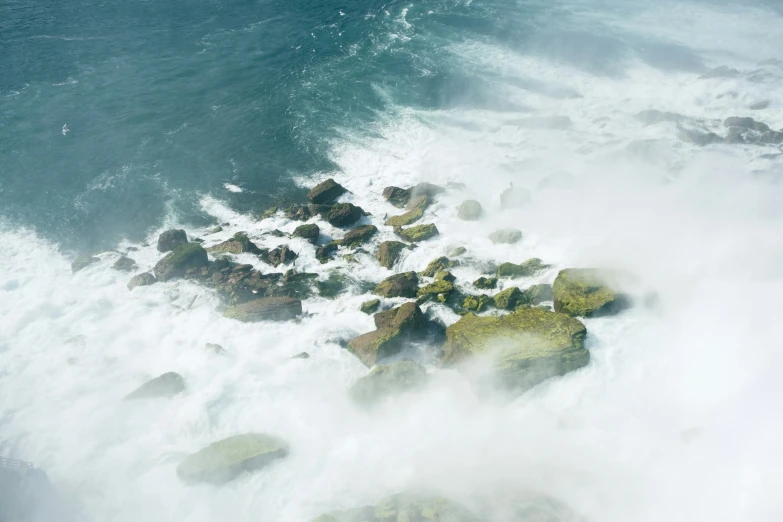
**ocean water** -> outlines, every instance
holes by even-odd
[[[326,511],[363,505],[402,490],[433,490],[502,522],[514,520],[507,512],[520,496],[550,497],[568,508],[552,520],[609,522],[781,520],[778,491],[783,483],[779,410],[783,273],[783,152],[778,145],[715,144],[703,148],[683,138],[686,128],[725,135],[724,118],[747,115],[783,130],[783,7],[780,2],[587,0],[367,2],[189,1],[179,5],[132,0],[122,3],[70,0],[52,3],[10,0],[0,6],[0,452],[41,466],[85,521],[306,521]],[[430,260],[463,245],[476,262],[453,270],[462,285],[480,276],[482,264],[540,257],[553,268],[514,284],[550,283],[562,267],[607,266],[631,270],[658,301],[612,318],[586,319],[592,363],[584,369],[544,383],[509,403],[480,399],[459,373],[428,365],[433,383],[423,391],[394,398],[370,413],[354,407],[346,390],[368,370],[339,344],[373,328],[372,318],[357,311],[366,296],[356,290],[332,300],[308,299],[300,323],[240,324],[222,317],[215,294],[183,280],[127,291],[128,275],[110,267],[126,251],[143,271],[161,258],[154,245],[159,232],[176,225],[212,245],[244,230],[261,247],[289,243],[299,254],[296,269],[326,275],[345,268],[361,281],[376,282],[391,274],[367,254],[349,268],[341,258],[321,266],[308,243],[261,235],[272,228],[290,232],[300,223],[258,217],[267,206],[301,200],[309,187],[331,176],[350,190],[342,199],[360,205],[381,230],[367,249],[394,237],[382,217],[397,212],[380,197],[385,185],[456,184],[427,210],[425,221],[436,223],[442,234],[405,255],[397,270],[422,270]],[[174,470],[183,457],[221,438],[250,430],[278,434],[292,446],[288,459],[221,487],[182,485]],[[169,401],[122,402],[124,396],[149,378],[170,371],[182,373],[189,391]],[[511,183],[532,190],[531,206],[501,213],[498,194]],[[459,203],[477,198],[487,211],[484,220],[468,223],[456,219]],[[493,246],[486,235],[500,227],[520,228],[523,242]],[[73,275],[69,265],[78,253],[95,253],[101,261]],[[651,123],[637,116],[650,109],[679,115],[678,121]],[[450,325],[458,316],[433,306],[428,312]],[[205,351],[204,343],[220,343],[226,355]],[[273,271],[251,255],[237,259]],[[318,220],[325,236],[342,234]],[[218,223],[230,223],[217,235],[208,232]],[[565,182],[541,184],[552,174]],[[289,359],[303,350],[308,360]]]

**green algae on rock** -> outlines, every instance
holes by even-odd
[[[174,396],[185,391],[185,386],[183,378],[180,374],[173,372],[167,372],[145,383],[129,394],[125,398],[126,400],[147,399],[151,398],[170,397]]]
[[[436,236],[440,233],[434,224],[423,224],[405,228],[394,231],[403,239],[410,242],[417,242],[426,240]]]
[[[426,335],[427,327],[427,321],[421,309],[413,302],[409,302],[394,308],[375,314],[373,318],[377,329],[388,328],[394,328],[411,337],[421,337]]]
[[[363,302],[360,307],[360,311],[368,315],[372,314],[376,312],[380,306],[381,302],[379,299],[374,299]]]
[[[429,299],[441,294],[450,294],[454,289],[454,284],[445,280],[439,280],[424,286],[417,291],[416,296],[420,299]]]
[[[246,253],[259,253],[261,251],[248,237],[244,232],[237,232],[232,238],[214,246],[207,248],[207,252],[222,252],[234,254]]]
[[[338,241],[331,241],[316,249],[316,258],[319,262],[323,264],[328,262],[332,259],[333,255],[337,252],[339,245]]]
[[[404,208],[408,202],[411,196],[410,190],[392,186],[384,188],[382,195],[387,201],[396,207],[400,208]]]
[[[406,272],[404,273],[396,274],[389,277],[380,282],[375,288],[373,293],[384,297],[404,297],[411,298],[415,297],[418,289],[418,277],[415,272]]]
[[[350,203],[339,203],[332,206],[326,216],[326,220],[332,225],[336,227],[346,227],[351,225],[360,219],[364,216],[364,212],[361,208]]]
[[[380,246],[376,254],[376,258],[383,267],[390,269],[392,268],[398,259],[401,253],[407,246],[406,244],[396,241],[384,241]]]
[[[349,391],[352,398],[358,403],[369,406],[391,396],[414,390],[423,386],[427,380],[427,373],[424,367],[417,363],[409,360],[404,360],[385,365],[377,365],[365,376],[356,381]]]
[[[301,300],[289,297],[267,297],[249,301],[229,308],[224,313],[224,317],[234,319],[243,322],[255,322],[267,320],[278,321],[282,321],[293,319],[302,314],[302,304]]]
[[[521,230],[508,228],[506,229],[500,229],[495,231],[489,235],[489,239],[496,244],[512,244],[516,243],[522,239],[522,234]]]
[[[430,262],[421,275],[428,277],[434,277],[438,272],[446,270],[455,266],[457,266],[457,263],[453,262],[446,257],[440,257]]]
[[[462,306],[465,310],[475,312],[481,312],[487,309],[490,305],[494,305],[494,301],[492,297],[483,294],[476,296],[471,295],[466,297],[463,301]]]
[[[435,281],[446,281],[452,283],[456,281],[456,277],[449,271],[443,270],[436,273],[434,277]]]
[[[347,348],[352,353],[358,357],[366,366],[371,367],[378,361],[399,353],[404,345],[402,332],[398,329],[394,328],[382,328],[359,336],[349,341]]]
[[[325,204],[333,202],[348,191],[334,180],[330,178],[314,187],[308,194],[307,197],[313,204]]]
[[[154,276],[154,275],[148,272],[144,272],[136,275],[131,278],[127,285],[128,289],[132,290],[137,287],[142,286],[148,286],[153,284],[157,281]]]
[[[159,236],[157,244],[157,250],[162,253],[168,252],[174,250],[177,246],[188,243],[187,236],[184,230],[180,229],[173,229],[162,232]]]
[[[449,257],[458,257],[466,253],[467,249],[464,247],[460,246],[455,248],[449,253]]]
[[[419,207],[408,211],[403,214],[396,216],[391,217],[386,220],[384,224],[388,226],[397,227],[406,226],[413,223],[417,221],[423,217],[423,209]]]
[[[533,305],[538,305],[544,302],[554,300],[552,285],[548,284],[539,284],[537,285],[532,285],[524,291],[525,299],[527,302]]]
[[[177,468],[177,475],[184,482],[190,484],[200,483],[221,484],[231,481],[245,472],[252,472],[262,469],[274,461],[287,456],[289,449],[287,443],[280,438],[265,434],[255,433],[248,433],[230,437],[211,444],[205,448],[185,458]]]
[[[626,296],[615,291],[606,282],[614,278],[619,274],[608,270],[592,269],[566,269],[559,272],[552,287],[555,310],[572,316],[597,317],[617,314],[630,306],[629,300]]]
[[[320,227],[316,224],[305,224],[297,227],[292,233],[292,237],[296,237],[304,239],[311,243],[315,243],[318,239],[320,232]]]
[[[349,248],[354,248],[370,240],[379,230],[373,225],[363,225],[355,228],[346,233],[342,240],[340,242],[341,245]]]
[[[207,266],[209,262],[206,250],[198,244],[194,243],[186,243],[178,246],[157,263],[154,268],[154,273],[157,280],[162,281],[167,281],[179,277],[183,277],[189,269],[198,269]]]
[[[320,516],[311,522],[456,522],[485,522],[462,506],[445,498],[414,493],[400,493],[384,499],[373,506],[366,506],[348,510],[329,513]]]
[[[473,286],[479,289],[495,289],[497,285],[497,278],[491,277],[493,278],[481,277],[473,282]]]
[[[505,277],[512,278],[533,276],[549,267],[549,265],[544,264],[541,259],[536,258],[532,258],[518,265],[510,262],[503,263],[497,267],[497,277],[500,278]]]
[[[514,310],[520,304],[525,303],[524,294],[516,287],[511,287],[500,292],[494,296],[494,303],[497,308],[505,310]]]

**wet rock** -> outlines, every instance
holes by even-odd
[[[311,243],[315,243],[318,238],[320,233],[320,229],[317,224],[305,224],[297,227],[293,232],[292,236],[304,239]]]
[[[165,281],[184,276],[189,269],[200,269],[207,266],[209,262],[207,253],[205,249],[199,245],[194,243],[185,243],[178,246],[157,263],[154,268],[154,274],[157,280],[166,282]]]
[[[177,246],[188,243],[185,231],[181,229],[172,229],[162,232],[158,238],[157,249],[158,251],[164,253],[174,250]]]
[[[564,314],[546,311],[539,308],[520,309],[501,317],[467,315],[447,328],[442,361],[447,366],[457,365],[478,356],[487,358],[490,363],[490,373],[474,375],[483,381],[489,380],[500,383],[504,387],[523,391],[551,377],[561,375],[584,366],[589,362],[589,353],[584,347],[586,329],[581,322]]]
[[[411,197],[414,198],[421,196],[425,196],[431,199],[440,194],[445,192],[446,190],[444,187],[426,182],[422,182],[410,188]]]
[[[145,383],[125,397],[126,400],[145,399],[151,398],[170,397],[174,396],[185,391],[185,387],[184,380],[180,374],[173,372],[167,372]]]
[[[511,287],[500,292],[494,296],[494,304],[498,309],[509,310],[513,310],[517,308],[517,306],[526,302],[523,294],[518,287]]]
[[[462,247],[461,246],[454,249],[449,253],[449,257],[458,257],[466,253],[467,249],[464,247]]]
[[[417,221],[423,217],[423,210],[420,208],[415,208],[401,215],[394,216],[386,220],[384,224],[388,226],[394,226],[392,227],[402,226],[406,226],[413,223]]]
[[[463,220],[470,221],[475,221],[480,219],[482,215],[483,211],[481,205],[478,201],[474,200],[465,200],[460,206],[458,212],[458,218]]]
[[[288,219],[294,221],[306,221],[312,218],[315,214],[311,211],[310,207],[306,205],[295,204],[290,206],[284,210],[284,216]]]
[[[497,271],[497,278],[510,278],[527,277],[532,276],[550,267],[537,258],[532,258],[519,265],[507,262],[498,266]]]
[[[216,355],[223,355],[227,353],[225,349],[220,345],[215,343],[206,343],[205,345],[205,349],[210,352],[214,353]]]
[[[337,252],[339,244],[337,241],[332,241],[320,247],[316,251],[316,257],[322,264],[326,263],[332,259],[334,254]]]
[[[412,212],[413,211],[420,210],[423,214],[423,212],[431,203],[431,197],[424,195],[420,195],[411,198],[408,202],[406,206],[407,209]]]
[[[435,299],[441,302],[445,302],[447,295],[454,291],[454,284],[448,281],[440,280],[424,286],[418,290],[416,295],[421,303],[428,300]]]
[[[331,178],[315,186],[307,195],[308,200],[315,204],[320,204],[331,203],[333,202],[348,191],[343,187],[332,179]]]
[[[211,444],[205,448],[185,458],[177,468],[177,476],[184,482],[189,484],[198,483],[222,484],[232,480],[244,473],[260,470],[274,461],[286,457],[289,450],[286,442],[276,437],[265,434],[250,433],[230,437]]]
[[[431,261],[422,273],[423,276],[428,277],[434,277],[438,272],[446,270],[455,266],[457,266],[457,264],[453,262],[446,257],[440,257],[432,261]]]
[[[406,228],[402,228],[396,231],[397,235],[403,239],[410,242],[417,242],[426,240],[436,236],[440,233],[434,224],[423,224]]]
[[[156,281],[154,275],[148,272],[138,274],[132,277],[128,283],[127,286],[130,291],[137,287],[142,286],[148,286],[154,284]]]
[[[531,203],[532,199],[529,191],[523,188],[514,188],[512,184],[500,194],[501,205],[501,209],[505,210],[512,209],[521,208]]]
[[[72,273],[75,273],[85,268],[90,265],[101,260],[97,257],[85,256],[79,256],[71,265]]]
[[[473,282],[473,286],[479,289],[495,289],[497,285],[497,278],[480,277]]]
[[[364,226],[360,226],[353,229],[346,233],[342,240],[340,241],[341,245],[350,248],[356,247],[370,240],[379,230],[373,225],[366,225]]]
[[[724,126],[729,128],[734,127],[753,130],[760,132],[765,132],[770,130],[769,126],[761,122],[759,122],[749,117],[729,117],[724,122]]]
[[[404,345],[404,337],[402,333],[399,329],[391,328],[383,328],[366,333],[349,341],[347,348],[352,353],[358,357],[366,366],[370,367],[378,361],[399,353]]]
[[[286,235],[286,234],[278,229],[274,229],[267,232],[264,232],[263,235],[268,235],[274,237],[278,237],[278,238],[287,236]]]
[[[685,141],[693,143],[699,146],[705,146],[723,141],[723,138],[712,132],[705,133],[695,130],[681,129],[680,132],[681,139]]]
[[[246,302],[229,308],[224,312],[224,316],[228,318],[235,319],[242,322],[257,322],[266,320],[277,321],[283,321],[293,319],[302,314],[302,303],[299,299],[287,297],[266,297]]]
[[[348,286],[349,282],[348,278],[344,275],[335,271],[329,274],[328,278],[317,282],[317,286],[320,296],[325,298],[332,299],[344,292]]]
[[[307,359],[311,356],[306,352],[301,352],[291,357],[293,359]]]
[[[276,267],[282,264],[290,264],[298,257],[297,253],[291,250],[288,246],[282,245],[270,251],[267,256],[267,260],[272,266]]]
[[[353,224],[364,216],[364,212],[361,208],[349,203],[340,203],[334,205],[329,212],[326,219],[332,226],[339,227],[346,227]]]
[[[607,282],[615,278],[616,274],[611,271],[596,269],[567,269],[560,271],[552,287],[555,311],[572,316],[597,317],[617,314],[630,306],[628,298],[612,289]]]
[[[771,105],[770,104],[769,100],[764,100],[751,104],[749,107],[750,110],[762,110],[767,108]]]
[[[424,367],[412,361],[404,360],[385,365],[376,365],[369,374],[359,379],[351,388],[349,393],[356,402],[368,406],[376,403],[388,397],[419,389],[426,384],[428,376]]]
[[[207,252],[215,253],[220,252],[233,254],[248,253],[258,254],[261,251],[248,237],[244,232],[237,232],[232,238],[228,240],[208,248],[207,247]]]
[[[446,281],[452,283],[456,281],[456,277],[450,272],[444,270],[436,273],[434,277],[435,281]]]
[[[552,301],[554,300],[552,285],[548,284],[540,284],[534,285],[525,290],[524,295],[527,302],[533,305],[538,305],[543,302]]]
[[[277,206],[273,206],[264,211],[261,217],[261,219],[265,219],[273,217],[278,211],[278,207]]]
[[[311,522],[439,522],[485,522],[485,519],[477,517],[468,510],[458,504],[444,498],[411,493],[401,493],[382,500],[375,505],[328,513],[316,518]]]
[[[426,335],[427,331],[427,320],[418,305],[412,302],[408,302],[398,307],[375,314],[373,318],[377,329],[389,328],[398,329],[403,333],[411,337],[422,337]]]
[[[360,307],[360,311],[368,315],[370,315],[376,312],[380,306],[381,302],[379,299],[374,299],[363,302]]]
[[[375,287],[373,293],[387,298],[394,297],[402,297],[411,298],[415,297],[418,289],[418,277],[415,272],[407,272],[393,275],[385,279]]]
[[[136,262],[132,259],[126,256],[121,256],[112,266],[113,269],[121,271],[132,271],[138,268]]]
[[[493,243],[498,244],[512,244],[516,243],[522,239],[522,232],[516,229],[499,229],[490,234],[489,238]]]
[[[476,296],[468,296],[463,299],[462,307],[466,310],[472,312],[479,313],[485,310],[494,304],[493,298],[484,294]]]
[[[382,195],[391,204],[399,208],[404,208],[408,202],[411,195],[409,190],[400,188],[399,187],[389,186],[384,189]]]
[[[397,261],[402,251],[408,246],[403,243],[396,241],[386,241],[381,244],[376,254],[376,258],[383,267],[391,269]]]

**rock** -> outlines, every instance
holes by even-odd
[[[429,198],[433,198],[437,195],[445,192],[446,190],[444,187],[426,182],[422,182],[410,188],[411,197],[413,198],[421,196],[425,196]]]
[[[497,267],[497,277],[500,278],[506,277],[510,278],[527,277],[532,276],[549,267],[549,265],[545,265],[539,258],[532,258],[519,265],[512,263],[503,263]]]
[[[680,137],[685,141],[690,142],[702,147],[721,142],[724,140],[720,136],[712,132],[701,132],[696,130],[684,129],[680,129]]]
[[[391,328],[385,328],[366,333],[349,341],[347,348],[352,353],[358,357],[366,366],[371,367],[378,361],[399,353],[404,345],[404,337],[399,329]]]
[[[584,347],[586,329],[581,322],[564,314],[546,311],[539,308],[529,308],[499,317],[487,316],[482,318],[470,313],[447,328],[442,361],[447,366],[457,365],[476,356],[487,357],[490,362],[490,374],[479,374],[479,379],[497,379],[503,386],[521,391],[529,388],[553,376],[558,376],[587,365],[589,361],[589,353]]]
[[[410,242],[417,242],[426,240],[436,236],[440,233],[434,224],[423,224],[406,228],[402,228],[396,231],[397,235],[403,239]]]
[[[762,110],[767,108],[771,105],[769,100],[764,100],[751,104],[749,107],[750,110]]]
[[[434,277],[435,281],[446,281],[452,283],[456,281],[456,277],[450,272],[444,270],[436,273]]]
[[[316,251],[316,257],[322,264],[327,262],[331,260],[334,254],[338,249],[339,243],[335,241],[332,241],[320,247]]]
[[[533,285],[524,291],[525,301],[533,305],[538,305],[543,302],[552,301],[554,300],[552,285],[548,284],[540,284],[536,285]]]
[[[474,287],[481,289],[495,289],[497,285],[497,278],[480,277],[473,282]]]
[[[155,277],[149,271],[144,273],[138,274],[131,278],[127,286],[129,290],[133,290],[135,288],[139,286],[146,286],[154,284],[156,281]]]
[[[608,270],[592,269],[567,269],[560,271],[552,287],[555,311],[572,316],[597,317],[616,314],[629,307],[630,304],[627,297],[615,291],[609,287],[606,281],[612,279],[616,274]]]
[[[113,264],[112,268],[116,270],[123,271],[132,271],[138,268],[136,262],[132,259],[126,256],[122,256]]]
[[[318,238],[320,233],[320,229],[317,224],[305,224],[297,227],[293,232],[292,236],[304,239],[311,243],[315,243]]]
[[[458,212],[458,218],[463,220],[470,221],[480,220],[483,212],[481,205],[478,201],[474,200],[465,200],[460,206]]]
[[[311,356],[306,352],[301,352],[291,357],[293,359],[307,359]]]
[[[287,236],[286,235],[286,234],[278,229],[274,229],[267,232],[264,232],[263,235],[268,235],[274,237],[278,237],[278,238]]]
[[[188,243],[187,237],[185,231],[181,229],[172,229],[162,232],[158,238],[157,249],[158,251],[164,253],[174,250],[177,246]]]
[[[266,320],[277,321],[282,321],[293,319],[302,314],[302,303],[299,299],[288,297],[266,297],[246,302],[229,308],[224,312],[224,316],[228,318],[235,319],[242,322],[257,322]]]
[[[284,214],[287,219],[294,221],[307,221],[315,215],[317,215],[312,212],[310,207],[305,205],[295,204],[290,206],[284,210]]]
[[[416,296],[420,299],[426,300],[434,298],[443,294],[444,298],[438,300],[444,303],[445,299],[445,296],[454,291],[454,286],[451,282],[440,280],[442,281],[436,281],[421,288],[417,292]]]
[[[319,280],[316,284],[320,296],[325,298],[332,299],[344,292],[348,285],[348,281],[345,275],[332,271],[326,280]]]
[[[230,437],[211,444],[207,447],[185,458],[177,468],[177,475],[184,482],[189,484],[198,483],[223,484],[236,478],[243,473],[260,470],[276,460],[287,456],[289,450],[288,446],[282,439],[266,434],[249,433]]]
[[[277,206],[273,206],[264,211],[261,217],[261,219],[265,219],[273,217],[278,211],[278,207]]]
[[[206,343],[204,348],[208,351],[213,353],[217,355],[223,355],[227,353],[225,349],[220,345],[215,343]]]
[[[498,244],[512,244],[516,243],[522,239],[522,232],[516,229],[499,229],[490,234],[489,238],[493,243]]]
[[[386,241],[381,244],[376,254],[376,258],[383,267],[390,269],[392,268],[398,259],[402,251],[407,247],[404,243],[396,241]]]
[[[385,279],[375,287],[373,293],[385,297],[402,297],[411,298],[415,297],[418,289],[418,277],[415,272],[406,272],[393,275]]]
[[[418,305],[412,302],[408,302],[398,307],[375,314],[373,318],[377,329],[389,328],[398,329],[402,333],[412,337],[421,337],[426,335],[427,327],[427,320]]]
[[[81,256],[71,263],[72,274],[79,271],[96,262],[100,261],[100,259],[96,257],[86,256]]]
[[[454,249],[449,253],[449,257],[458,257],[466,253],[468,250],[464,247],[458,247]]]
[[[216,226],[209,231],[208,234],[215,234],[223,231],[223,227],[221,226]]]
[[[438,272],[443,271],[449,268],[452,268],[457,265],[446,257],[440,257],[432,261],[431,261],[422,273],[423,276],[430,277],[434,277]]]
[[[157,280],[166,282],[165,281],[184,276],[189,269],[199,269],[207,266],[209,262],[206,250],[198,244],[192,243],[185,243],[178,246],[157,263],[154,268],[154,274]]]
[[[373,225],[366,225],[357,227],[347,232],[341,241],[341,245],[350,248],[356,247],[370,240],[378,231],[377,227]]]
[[[298,256],[298,254],[290,249],[285,245],[281,245],[269,252],[267,256],[267,260],[272,266],[276,267],[282,264],[288,264],[294,261]]]
[[[381,302],[379,299],[373,299],[363,302],[360,307],[360,311],[368,315],[370,315],[376,312],[380,306]]]
[[[338,198],[347,192],[347,190],[331,178],[315,186],[307,195],[308,200],[315,204],[322,204],[334,202]]]
[[[384,188],[382,195],[391,204],[399,208],[404,208],[410,199],[411,194],[409,190],[391,186]]]
[[[478,296],[469,296],[465,297],[463,301],[462,306],[465,310],[478,313],[483,311],[495,303],[492,297],[483,294]]]
[[[385,365],[376,365],[369,374],[359,379],[351,388],[349,393],[354,400],[360,404],[369,406],[387,397],[418,389],[426,383],[428,376],[424,367],[412,361],[404,360]]]
[[[394,216],[386,220],[384,224],[388,226],[399,227],[408,225],[417,221],[423,217],[423,210],[420,208],[415,208],[401,215]]]
[[[167,372],[145,383],[125,397],[126,400],[166,397],[171,397],[176,395],[185,391],[185,386],[183,378],[180,374],[173,372]]]
[[[361,208],[349,203],[340,203],[334,205],[329,212],[326,219],[330,224],[336,227],[346,227],[353,224],[364,216],[364,212]]]
[[[412,212],[418,210],[423,211],[429,206],[431,202],[431,197],[424,195],[418,195],[420,196],[413,197],[409,200],[406,206],[407,209]]]
[[[512,184],[500,194],[501,205],[501,209],[505,210],[512,209],[521,208],[531,203],[532,199],[529,191],[523,188],[514,188]]]
[[[524,294],[516,287],[511,287],[500,292],[494,296],[494,303],[497,308],[505,310],[512,310],[516,309],[518,305],[525,302]]]
[[[382,500],[376,505],[329,513],[316,518],[311,522],[485,522],[485,519],[477,517],[465,508],[456,503],[441,497],[407,493],[401,493]]]
[[[247,253],[252,253],[256,254],[262,251],[248,238],[248,236],[242,232],[237,232],[232,238],[228,240],[208,248],[207,247],[207,252],[221,252],[234,254]]]
[[[724,127],[738,127],[740,128],[754,130],[758,132],[766,132],[770,130],[769,126],[761,122],[759,122],[749,117],[729,117],[724,122]]]
[[[762,133],[759,137],[757,141],[758,144],[769,145],[778,145],[783,144],[783,131],[769,131]]]

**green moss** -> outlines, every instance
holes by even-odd
[[[386,241],[381,244],[376,254],[376,258],[382,266],[391,269],[398,259],[401,253],[407,246],[406,244],[396,241]]]
[[[556,278],[552,288],[555,310],[573,316],[596,317],[616,314],[628,307],[629,302],[627,297],[616,292],[607,285],[606,281],[616,276],[614,272],[596,269],[567,269],[561,271]]]
[[[486,295],[480,295],[478,296],[467,296],[463,301],[462,305],[465,310],[475,312],[481,312],[487,309],[491,305],[495,303],[492,298]]]
[[[512,263],[502,263],[497,270],[497,277],[501,278],[505,277],[508,278],[527,277],[532,276],[549,267],[549,265],[544,264],[539,258],[532,258],[519,265]]]
[[[379,299],[373,299],[365,302],[360,306],[360,311],[368,315],[372,314],[376,312],[380,306],[381,302]]]
[[[406,226],[417,221],[423,217],[423,209],[419,207],[410,210],[402,215],[394,216],[386,220],[385,225],[390,226],[397,227]]]
[[[480,277],[480,278],[474,281],[473,284],[476,288],[481,289],[495,289],[497,285],[497,278]]]
[[[439,272],[435,274],[434,279],[437,281],[445,281],[453,283],[456,279],[456,278],[451,272],[447,271],[443,270],[445,271],[439,271]]]
[[[423,224],[407,228],[397,230],[396,233],[402,238],[410,242],[417,242],[426,240],[436,236],[440,233],[434,224]]]
[[[457,257],[462,255],[466,253],[467,249],[464,247],[462,247],[461,246],[456,248],[449,253],[449,257]]]
[[[507,310],[514,310],[519,304],[524,303],[523,294],[518,287],[511,287],[500,292],[494,296],[494,303],[497,308]]]
[[[355,247],[369,241],[379,230],[373,225],[366,225],[364,226],[356,227],[348,232],[341,241],[341,244],[346,247]]]
[[[430,262],[426,268],[422,273],[422,275],[427,277],[431,277],[435,276],[438,272],[446,270],[455,266],[455,263],[451,261],[446,257],[440,257]]]
[[[396,274],[385,279],[375,287],[373,293],[385,297],[416,297],[418,286],[418,277],[415,272],[404,272],[406,273]]]
[[[348,344],[348,350],[359,358],[365,365],[369,367],[373,366],[376,362],[398,353],[404,345],[404,337],[399,328],[382,328],[362,335],[351,340]]]
[[[417,297],[421,297],[440,294],[447,294],[453,291],[454,287],[453,283],[444,280],[440,280],[429,284],[419,289],[417,293]]]

